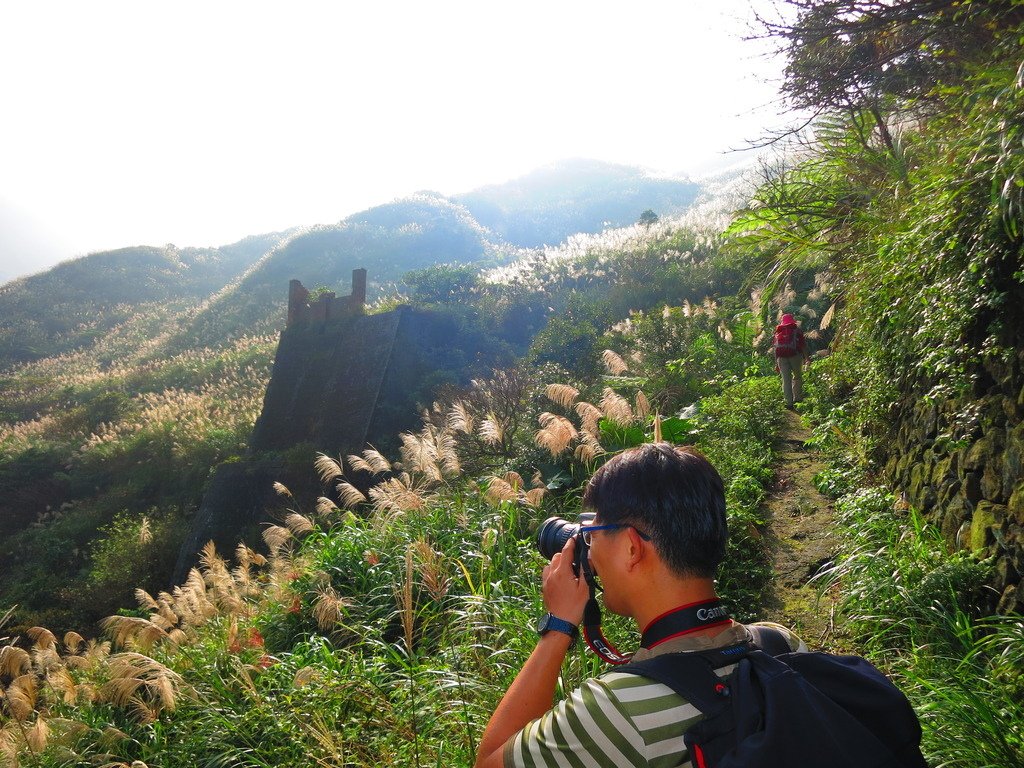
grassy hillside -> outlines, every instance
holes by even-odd
[[[232,245],[208,249],[142,246],[95,254],[63,263],[46,272],[13,281],[0,287],[0,370],[15,364],[87,347],[120,324],[130,320],[137,314],[168,307],[183,310],[197,304],[229,283],[283,239],[283,235],[272,234],[250,237]]]

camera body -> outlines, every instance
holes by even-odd
[[[582,573],[589,585],[596,586],[596,581],[589,563],[589,549],[582,537],[581,526],[593,523],[595,516],[594,512],[584,512],[579,515],[579,522],[573,523],[558,517],[550,517],[544,521],[538,529],[536,537],[536,545],[541,555],[549,560],[557,553],[561,551],[571,537],[576,541],[572,566],[577,577]]]

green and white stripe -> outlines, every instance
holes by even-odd
[[[588,680],[569,697],[539,719],[529,724],[510,744],[505,756],[505,765],[527,768],[555,767],[566,768],[637,766],[661,768],[689,768],[690,764],[682,736],[701,716],[698,710],[665,685],[637,675],[612,672],[597,679]]]

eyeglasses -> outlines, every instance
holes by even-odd
[[[584,544],[588,547],[592,546],[592,533],[604,530],[612,530],[624,528],[633,528],[640,537],[646,541],[650,541],[650,537],[641,531],[628,524],[603,524],[605,525],[586,526],[580,527],[581,534]]]

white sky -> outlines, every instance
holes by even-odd
[[[562,158],[585,157],[646,167],[662,173],[698,172],[741,159],[724,153],[780,123],[775,96],[782,63],[762,56],[763,45],[740,40],[750,30],[751,0],[502,0],[243,1],[0,0],[0,282],[91,251],[141,244],[220,245],[254,234],[308,224],[335,222],[357,211],[425,188],[453,194],[505,180]]]

